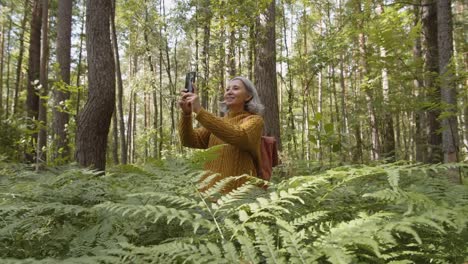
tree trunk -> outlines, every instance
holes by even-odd
[[[3,80],[4,60],[4,37],[5,33],[4,31],[4,27],[3,23],[0,23],[0,28],[1,26],[0,32],[1,36],[0,37],[0,121],[3,117]]]
[[[54,139],[56,148],[54,152],[54,158],[64,159],[67,160],[69,156],[68,137],[67,129],[69,118],[69,109],[66,108],[66,101],[70,99],[70,94],[68,86],[70,85],[71,44],[72,9],[73,5],[73,0],[64,0],[58,2],[57,35],[57,59],[60,69],[60,73],[59,78],[63,83],[54,89],[53,93],[54,97],[53,120]]]
[[[340,97],[341,107],[341,111],[342,121],[340,134],[344,135],[344,139],[342,139],[342,146],[344,142],[347,145],[349,141],[349,137],[348,118],[347,114],[346,95],[346,90],[344,68],[344,61],[343,63],[344,57],[342,53],[340,56],[340,82],[341,92]],[[347,157],[347,155],[342,155],[342,161],[346,163]],[[350,155],[351,157],[351,153],[347,153]]]
[[[322,142],[321,133],[323,126],[323,117],[322,113],[323,99],[323,74],[321,68],[318,73],[317,102],[317,113],[316,118],[317,120],[318,118],[316,127],[317,133],[317,141],[316,139],[318,152],[317,153],[317,160],[321,163],[323,159],[323,149]]]
[[[88,72],[89,93],[88,99],[78,118],[76,150],[76,158],[80,165],[85,166],[90,166],[99,170],[105,170],[106,160],[107,137],[109,130],[111,120],[115,105],[115,70],[111,44],[110,39],[110,30],[109,19],[112,5],[110,0],[87,0],[86,30],[87,36]]]
[[[162,81],[163,67],[163,49],[162,42],[163,36],[162,29],[163,31],[162,23],[159,28],[159,36],[160,40],[159,49],[159,141],[158,154],[159,158],[162,158],[162,153],[164,140],[163,119],[163,85]],[[159,11],[161,15],[162,13],[162,7],[163,3],[164,2],[160,1]]]
[[[437,16],[438,38],[439,62],[439,68],[441,88],[441,103],[446,107],[443,112],[446,112],[442,121],[442,140],[444,159],[444,163],[455,162],[459,160],[458,156],[459,144],[457,114],[457,97],[456,88],[454,80],[454,69],[450,64],[453,57],[453,38],[452,34],[453,30],[452,23],[451,0],[437,0]]]
[[[415,114],[414,112],[416,130],[414,134],[415,150],[415,158],[417,162],[427,162],[427,140],[425,132],[426,122],[426,117],[424,111],[418,107]],[[422,102],[424,97],[423,84],[423,76],[421,68],[419,65],[421,65],[422,59],[422,48],[421,37],[418,36],[415,40],[413,50],[413,57],[418,67],[415,80],[413,81],[414,85],[414,95],[417,102]],[[414,26],[418,25],[420,21],[421,12],[421,8],[418,6],[414,6],[414,16],[415,14]]]
[[[202,62],[203,74],[203,78],[200,83],[201,93],[201,103],[203,108],[208,109],[209,103],[208,83],[210,76],[210,54],[209,56],[210,45],[211,27],[210,25],[212,17],[211,6],[208,0],[203,1],[202,12],[203,34]]]
[[[235,33],[236,30],[231,25],[229,39],[228,53],[228,57],[227,59],[228,61],[227,66],[228,64],[228,69],[229,79],[231,79],[237,75],[236,70],[236,61],[235,52],[236,38]]]
[[[275,1],[271,1],[268,6],[259,17],[257,20],[257,25],[255,69],[255,84],[258,90],[259,95],[263,103],[267,108],[264,115],[265,127],[264,131],[267,135],[275,137],[278,143],[278,149],[282,149],[280,134],[279,111],[276,72],[276,48],[275,19]]]
[[[83,8],[82,6],[83,11],[81,17],[80,41],[80,42],[79,46],[77,70],[76,87],[78,88],[77,95],[77,101],[76,105],[75,120],[77,116],[78,116],[80,108],[81,91],[80,86],[80,81],[82,64],[82,60],[83,42],[84,36],[85,16],[86,3],[87,2],[83,1]]]
[[[254,81],[254,69],[256,54],[255,55],[256,47],[256,41],[255,34],[256,36],[255,26],[253,23],[249,28],[249,39],[248,44],[249,42],[248,59],[248,63],[247,61],[248,67],[248,72],[249,80]]]
[[[47,155],[46,151],[47,143],[47,113],[48,91],[48,58],[49,54],[48,33],[48,16],[49,0],[42,0],[42,34],[41,45],[40,68],[40,79],[41,89],[39,90],[40,94],[39,105],[39,111],[38,120],[40,124],[37,145],[36,170],[39,170],[39,165],[47,161]]]
[[[137,126],[137,97],[135,92],[133,99],[133,117],[132,138],[131,159],[133,163],[135,163],[136,151],[136,144]]]
[[[358,22],[359,38],[358,36],[359,54],[360,72],[361,88],[364,92],[366,100],[367,111],[369,116],[369,123],[371,131],[371,138],[372,142],[371,149],[371,160],[379,160],[381,152],[379,138],[379,133],[377,125],[378,123],[376,114],[374,106],[374,92],[372,87],[366,85],[368,77],[368,69],[366,40],[366,36],[364,30],[364,23],[362,17]],[[356,1],[356,12],[363,17],[365,16],[364,12],[361,6],[361,1]]]
[[[127,148],[126,146],[128,153],[127,152],[128,157],[128,162],[131,163],[133,162],[131,152],[132,154],[132,148],[133,128],[133,99],[135,95],[135,92],[133,91],[130,92],[130,97],[128,103],[129,103],[128,112],[127,132]]]
[[[26,25],[28,17],[29,4],[30,0],[25,0],[24,5],[24,12],[20,30],[21,30],[19,38],[20,45],[16,71],[16,75],[15,88],[14,99],[13,114],[17,114],[18,113],[18,109],[19,93],[21,89],[20,84],[21,84],[22,66],[24,54],[24,36],[26,29]]]
[[[391,100],[389,95],[390,91],[388,75],[388,71],[386,67],[383,67],[381,71],[382,85],[383,106],[385,110],[383,116],[383,133],[382,138],[383,142],[382,151],[382,157],[387,159],[390,161],[395,161],[395,139],[393,122],[392,111],[389,101]],[[384,10],[383,3],[379,1],[376,12],[378,16],[379,15],[383,14]],[[385,59],[387,52],[384,47],[380,47],[380,57]]]
[[[287,77],[286,75],[287,81],[286,88],[288,97],[287,128],[287,133],[286,131],[287,139],[287,144],[289,153],[292,157],[296,157],[297,153],[297,141],[295,133],[296,133],[295,123],[293,109],[294,103],[297,99],[294,94],[292,75],[289,58],[289,53],[287,35],[286,19],[285,12],[283,7],[283,14],[282,14],[284,18],[282,27],[283,33],[284,46],[286,54],[286,59]],[[294,43],[294,40],[291,39],[291,43]]]
[[[441,148],[442,142],[442,137],[440,133],[441,126],[438,118],[441,112],[440,109],[440,88],[436,80],[438,72],[438,58],[437,35],[437,11],[435,1],[431,0],[423,0],[422,31],[424,37],[425,51],[424,57],[425,59],[425,68],[424,85],[427,90],[427,99],[432,106],[427,111],[428,127],[429,125],[428,145],[429,149],[428,154],[428,162],[434,163],[438,163],[442,161],[442,152]]]
[[[33,5],[29,43],[30,43],[29,50],[28,73],[26,108],[28,117],[33,120],[37,120],[39,112],[39,97],[36,90],[39,82],[40,66],[41,33],[42,21],[42,5],[40,0],[34,0]],[[32,146],[36,147],[37,133],[31,134],[30,143]],[[33,162],[35,158],[35,153],[25,153],[26,158],[29,162]],[[30,123],[29,130],[36,130],[34,123]]]
[[[10,49],[11,43],[11,39],[13,18],[9,14],[8,18],[9,22],[8,23],[8,30],[6,48],[7,61],[6,64],[7,71],[6,72],[6,93],[5,112],[5,117],[8,118],[10,114],[10,69],[11,53]]]
[[[120,159],[122,164],[127,164],[127,146],[125,134],[125,127],[123,107],[123,85],[121,69],[120,65],[120,61],[118,45],[116,33],[115,20],[115,4],[116,0],[112,0],[112,11],[110,19],[111,27],[112,44],[114,57],[117,85],[117,102],[118,122],[120,130],[119,129],[120,137]]]
[[[117,118],[117,114],[115,110],[112,116],[112,123],[113,127],[112,129],[113,131],[112,136],[113,134],[112,147],[113,145],[112,152],[112,156],[114,164],[119,164],[118,149],[119,149],[118,144],[118,133]]]

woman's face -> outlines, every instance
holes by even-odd
[[[232,110],[234,108],[236,108],[242,110],[246,102],[248,102],[252,97],[248,92],[244,85],[242,81],[238,80],[233,80],[229,82],[224,94],[224,101],[227,107]]]

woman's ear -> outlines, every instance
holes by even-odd
[[[249,96],[249,98],[245,101],[246,103],[250,101],[253,97],[254,96]]]

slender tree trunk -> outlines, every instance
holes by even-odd
[[[99,170],[105,170],[106,161],[107,138],[109,131],[110,124],[115,105],[115,69],[111,43],[110,30],[110,14],[112,5],[110,0],[88,0],[87,3],[86,29],[87,37],[86,41],[87,45],[89,95],[86,103],[78,118],[76,158],[80,165],[85,166],[90,166]]]
[[[132,151],[133,125],[134,120],[133,119],[133,104],[135,93],[133,90],[130,93],[130,97],[128,103],[129,103],[128,112],[127,134],[127,139],[128,161],[129,163],[133,163]]]
[[[113,134],[112,147],[113,145],[112,152],[112,156],[114,164],[119,164],[119,157],[118,152],[119,148],[118,143],[118,133],[117,118],[117,114],[115,110],[112,116],[112,123],[113,127],[112,129],[113,131],[112,136]]]
[[[112,44],[115,64],[117,89],[117,121],[119,126],[120,140],[120,159],[122,164],[127,164],[127,146],[125,134],[125,125],[123,107],[123,85],[121,69],[120,64],[120,59],[117,39],[115,23],[115,6],[116,0],[112,0],[112,11],[110,19],[111,27]]]
[[[236,41],[235,30],[231,25],[229,38],[228,55],[228,68],[229,80],[237,75],[236,66],[236,56],[235,51]]]
[[[42,21],[42,5],[40,0],[34,0],[33,7],[29,43],[30,41],[29,50],[28,72],[27,91],[26,108],[28,116],[31,120],[37,120],[39,112],[39,97],[36,88],[39,84],[40,66],[41,33]],[[31,133],[30,145],[36,147],[37,137],[37,133]],[[27,161],[34,162],[35,158],[35,153],[27,153],[24,154]],[[30,130],[35,130],[36,128],[34,123],[32,122],[29,127]]]
[[[70,83],[71,46],[72,9],[73,5],[72,0],[64,0],[58,2],[58,21],[57,44],[57,59],[60,69],[60,80],[64,83],[53,90],[54,99],[53,124],[55,147],[54,158],[68,159],[69,153],[67,127],[69,119],[69,109],[66,108],[66,102],[70,97],[69,87]]]
[[[78,116],[80,108],[81,91],[80,86],[80,82],[82,63],[82,58],[83,44],[85,24],[85,16],[86,4],[86,0],[83,0],[83,5],[82,10],[81,20],[80,39],[78,57],[77,72],[76,85],[78,91],[77,92],[77,99],[75,115],[75,120],[77,116]]]
[[[347,112],[346,97],[346,90],[344,68],[344,61],[343,63],[344,57],[342,53],[340,56],[340,82],[341,92],[340,96],[341,106],[341,114],[342,118],[341,131],[340,131],[342,135],[349,135],[348,120]],[[349,136],[345,136],[343,140],[341,141],[344,143],[348,143],[349,141]],[[342,155],[342,161],[346,163],[347,157],[347,155]],[[351,156],[351,153],[349,153],[349,156]]]
[[[288,150],[291,156],[294,157],[297,155],[297,145],[296,132],[293,109],[293,105],[297,98],[295,98],[293,84],[291,68],[290,69],[289,53],[287,35],[286,19],[285,12],[283,6],[283,27],[282,25],[283,32],[284,46],[286,54],[286,67],[288,72],[286,77],[287,81],[286,87],[288,96],[288,100],[287,129],[287,140]],[[293,40],[290,42],[293,43]]]
[[[136,151],[136,144],[137,126],[137,98],[136,93],[133,98],[133,117],[132,140],[132,151],[131,155],[132,159],[132,162],[135,163]]]
[[[380,151],[379,133],[377,125],[378,123],[373,103],[374,101],[374,92],[371,87],[368,87],[363,84],[367,83],[368,73],[367,52],[366,41],[366,37],[364,31],[363,19],[358,22],[358,27],[360,31],[359,36],[360,67],[361,71],[360,73],[361,85],[365,95],[366,99],[367,110],[369,117],[369,123],[371,131],[372,146],[371,149],[371,160],[378,160],[380,157],[381,149]],[[364,12],[361,7],[361,2],[357,0],[357,13],[364,17]]]
[[[47,119],[48,85],[48,58],[49,54],[48,33],[48,16],[49,0],[42,0],[42,34],[41,45],[40,68],[40,84],[41,84],[39,104],[39,113],[38,120],[40,123],[40,127],[38,136],[37,147],[36,166],[36,170],[39,170],[41,164],[47,162],[47,155],[46,151],[47,143]]]
[[[416,130],[413,141],[415,142],[416,148],[416,162],[427,162],[427,139],[425,131],[426,123],[426,118],[425,113],[422,109],[418,107],[415,114],[414,113]],[[422,72],[421,67],[418,67],[415,80],[413,81],[414,85],[414,94],[415,98],[418,102],[422,102],[424,97],[423,84],[423,76]],[[422,48],[421,37],[418,36],[415,40],[413,50],[413,57],[416,62],[416,65],[422,65]],[[413,6],[415,15],[414,26],[416,26],[420,23],[421,9],[419,6]]]
[[[217,64],[217,75],[218,85],[214,98],[212,102],[212,108],[215,113],[219,113],[223,117],[224,113],[218,110],[218,98],[223,98],[226,80],[226,51],[225,45],[226,39],[226,34],[225,17],[222,13],[219,19],[219,40]]]
[[[249,42],[248,59],[248,63],[247,61],[248,67],[248,76],[250,81],[254,82],[254,69],[256,54],[255,55],[256,45],[256,37],[255,39],[256,31],[255,24],[251,24],[249,28],[249,39],[248,44]]]
[[[320,71],[319,69],[317,81],[318,79],[317,90],[317,113],[316,117],[317,121],[318,121],[316,126],[317,134],[317,147],[318,151],[317,154],[317,158],[321,163],[323,160],[323,149],[322,144],[321,133],[323,126],[323,118],[322,114],[323,102],[323,74],[321,69]]]
[[[353,163],[363,163],[363,151],[362,134],[361,123],[359,119],[354,119],[354,124],[352,125],[354,130],[354,136],[356,141],[356,145],[353,151],[353,154],[352,159]],[[356,115],[358,115],[360,111],[360,107],[359,100],[360,96],[358,92],[358,88],[359,84],[358,81],[359,71],[357,70],[355,74],[353,74],[353,82],[354,88],[353,86],[354,92],[354,107],[353,105],[354,111],[352,112]]]
[[[441,102],[445,107],[444,112],[450,114],[442,119],[442,140],[444,159],[445,163],[458,161],[459,141],[458,133],[457,110],[457,93],[454,78],[454,70],[451,64],[453,56],[453,40],[452,31],[453,33],[452,21],[451,0],[437,0],[437,16],[438,38],[439,62],[439,70],[441,82]]]
[[[162,81],[163,67],[163,48],[162,44],[163,36],[162,29],[163,31],[162,23],[159,27],[159,36],[160,40],[159,49],[159,99],[159,143],[158,154],[159,158],[162,158],[162,152],[163,148],[164,136],[163,131],[164,133],[163,126],[164,122],[163,121],[163,85]],[[162,13],[162,9],[163,1],[160,1],[159,12],[161,15]]]
[[[265,112],[264,116],[265,126],[265,132],[267,135],[274,136],[278,142],[278,149],[282,149],[280,134],[278,95],[276,73],[276,45],[275,22],[275,10],[276,6],[275,1],[271,1],[268,6],[263,12],[257,20],[257,27],[255,69],[255,83],[262,101],[268,108]]]
[[[4,31],[4,27],[3,23],[0,23],[0,35],[1,33],[0,40],[0,121],[3,117],[3,80],[4,62],[4,37],[5,33]]]
[[[203,37],[202,60],[202,66],[204,74],[202,79],[200,83],[201,93],[201,101],[203,108],[208,109],[209,103],[209,92],[208,83],[210,76],[210,53],[209,55],[210,45],[211,27],[210,25],[212,17],[211,6],[209,0],[205,0],[203,3],[203,11],[202,15],[203,31]]]
[[[390,104],[390,95],[389,97],[390,89],[388,75],[388,71],[386,67],[383,67],[381,71],[382,85],[383,106],[385,110],[383,116],[383,133],[382,137],[383,141],[382,152],[382,156],[390,161],[395,161],[395,139],[393,122],[391,105]],[[383,3],[379,1],[376,12],[379,15],[383,14],[384,10]],[[387,52],[384,47],[380,47],[380,57],[385,59]]]
[[[5,117],[8,118],[10,114],[10,85],[10,67],[11,55],[10,48],[11,44],[12,24],[13,23],[11,15],[9,15],[8,18],[9,22],[8,23],[8,31],[7,36],[6,51],[7,55],[6,70],[6,88]]]
[[[157,119],[158,121],[157,113],[158,109],[157,108],[157,96],[156,92],[157,88],[156,87],[155,68],[153,62],[149,41],[148,26],[149,28],[148,15],[148,11],[146,8],[145,13],[145,26],[144,33],[145,47],[147,54],[147,58],[148,64],[150,68],[150,78],[151,86],[153,97],[153,105],[155,109],[155,116],[153,124],[153,129],[157,132]],[[151,123],[150,119],[151,113],[149,99],[147,92],[145,92],[145,131],[149,131],[149,124]],[[157,157],[157,133],[154,134],[154,156]],[[147,158],[149,155],[149,145],[148,141],[145,141],[145,157]]]
[[[28,17],[29,9],[30,11],[29,4],[30,0],[25,0],[24,5],[24,12],[22,21],[21,26],[19,40],[20,43],[19,52],[16,71],[16,75],[15,88],[14,99],[13,114],[17,114],[18,113],[18,109],[19,93],[21,89],[20,85],[21,83],[22,71],[22,66],[24,54],[24,35],[26,30],[26,26]]]
[[[427,90],[427,99],[433,106],[427,110],[427,115],[429,130],[428,142],[429,148],[428,157],[428,161],[432,163],[442,162],[442,152],[441,148],[442,144],[442,137],[440,133],[441,126],[438,118],[441,112],[440,107],[440,87],[436,80],[438,72],[437,24],[437,10],[435,1],[431,0],[423,0],[422,32],[424,37],[425,49],[425,70],[424,85]]]

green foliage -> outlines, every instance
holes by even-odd
[[[71,165],[36,174],[24,166],[2,163],[0,171],[0,254],[3,263],[275,263],[459,263],[466,261],[468,230],[468,194],[467,186],[452,184],[443,176],[447,171],[456,168],[466,169],[467,164],[445,165],[429,165],[402,163],[373,166],[349,166],[335,168],[305,176],[298,176],[273,183],[264,191],[262,180],[246,175],[248,182],[235,191],[221,197],[213,190],[201,194],[197,189],[197,180],[207,172],[193,170],[193,164],[205,158],[199,152],[193,161],[172,160],[149,163],[140,166],[128,165],[114,167],[105,176],[90,170],[79,169]],[[231,180],[225,180],[215,186],[215,190],[221,190]]]
[[[11,160],[19,160],[21,152],[19,148],[22,138],[24,134],[20,126],[20,123],[10,119],[8,120],[0,120],[0,156],[4,156]]]

